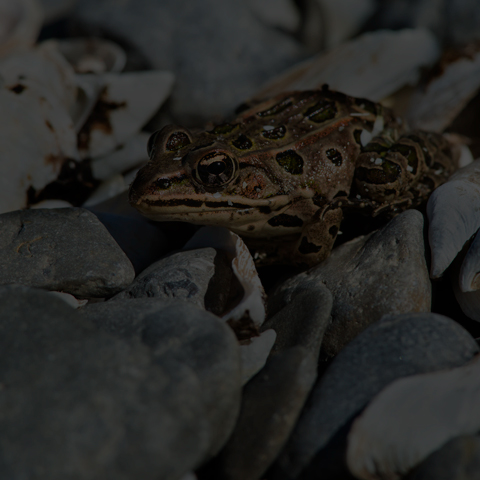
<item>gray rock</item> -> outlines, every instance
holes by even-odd
[[[202,249],[180,252],[159,260],[151,265],[140,274],[128,288],[116,295],[114,299],[131,298],[154,297],[166,299],[174,298],[186,300],[204,309],[205,305],[204,299],[210,282],[215,272],[215,263],[216,251],[212,248],[204,248]]]
[[[129,260],[96,216],[86,210],[78,208],[15,211],[0,215],[0,263],[2,267],[2,275],[0,285],[19,284],[51,290],[60,290],[81,297],[102,297],[112,295],[126,287],[134,279],[134,270]]]
[[[126,341],[104,332],[100,332],[61,300],[52,297],[49,293],[22,287],[11,286],[0,288],[0,376],[2,383],[0,399],[0,477],[11,480],[42,479],[103,480],[107,478],[129,480],[133,478],[174,480],[198,465],[209,449],[208,428],[202,403],[198,401],[203,387],[192,370],[172,357],[163,359],[161,363],[153,361],[152,352],[137,340]]]
[[[313,476],[322,460],[322,451],[329,443],[370,400],[388,384],[401,377],[461,366],[478,352],[478,346],[470,334],[455,322],[447,317],[431,313],[417,314],[407,314],[386,316],[367,329],[350,343],[334,360],[315,386],[303,411],[291,437],[276,463],[275,470],[280,478],[293,479],[315,459],[307,470]]]
[[[107,229],[117,243],[131,261],[137,275],[154,262],[158,260],[167,250],[167,240],[165,235],[160,229],[160,223],[155,223],[147,221],[144,217],[140,218],[97,211],[94,207],[87,209],[93,212]]]
[[[254,94],[258,87],[271,77],[304,57],[307,52],[293,36],[274,26],[266,24],[261,15],[257,15],[246,2],[238,2],[234,0],[219,0],[160,2],[152,0],[123,0],[120,9],[117,0],[87,0],[79,3],[76,15],[84,23],[103,30],[137,48],[153,67],[171,71],[176,75],[176,83],[171,99],[172,114],[178,123],[198,124],[233,113],[236,106]]]
[[[231,329],[217,317],[188,303],[177,301],[167,301],[156,298],[143,298],[141,299],[119,299],[88,305],[80,310],[80,314],[94,322],[101,329],[125,338],[139,338],[152,349],[155,362],[162,365],[165,360],[174,360],[194,373],[199,380],[202,387],[196,398],[197,403],[203,405],[202,415],[208,420],[209,446],[207,456],[215,454],[225,442],[233,429],[240,405],[241,393],[241,375],[238,343]]]
[[[298,292],[291,303],[280,311],[261,328],[266,329],[272,328],[277,331],[277,341],[266,365],[244,388],[241,410],[235,430],[218,458],[216,467],[221,473],[219,478],[231,480],[259,480],[277,456],[292,431],[317,375],[317,365],[321,342],[328,323],[332,302],[331,293],[325,288],[319,290]]]
[[[405,477],[405,480],[480,480],[480,437],[476,436],[462,436],[454,439],[448,442],[441,448],[427,457],[414,471]]]
[[[360,237],[335,249],[330,257],[319,265],[286,281],[269,299],[269,309],[273,312],[290,301],[295,291],[305,288],[318,288],[326,285],[333,295],[332,323],[327,330],[322,346],[325,355],[334,356],[347,344],[369,325],[377,321],[385,314],[394,314],[429,311],[431,302],[431,286],[425,260],[423,234],[423,217],[418,211],[409,210],[391,220],[383,229],[364,237]]]

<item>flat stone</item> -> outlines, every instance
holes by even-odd
[[[347,432],[342,432],[371,399],[391,382],[401,377],[461,366],[478,352],[478,346],[469,333],[450,318],[430,313],[412,313],[400,315],[387,315],[364,331],[339,353],[316,384],[288,442],[278,459],[274,470],[279,479],[294,479],[304,470],[305,479],[323,472],[326,464],[333,461],[332,451],[327,448]]]
[[[277,456],[294,427],[301,410],[317,376],[317,362],[323,335],[328,324],[332,301],[331,293],[325,287],[321,289],[298,292],[291,303],[281,310],[261,328],[266,329],[273,329],[277,331],[277,342],[265,366],[244,388],[240,413],[234,432],[212,468],[217,469],[215,478],[234,480],[259,480]]]
[[[215,263],[216,251],[212,248],[199,249],[176,253],[155,262],[138,275],[132,284],[126,289],[116,295],[115,299],[153,297],[167,299],[176,298],[190,302],[205,309],[205,296],[212,278],[215,272]]]
[[[241,395],[241,369],[238,343],[232,330],[216,316],[189,303],[176,300],[167,301],[157,298],[138,298],[136,299],[113,299],[107,302],[91,304],[79,310],[80,314],[92,321],[101,329],[124,338],[137,338],[150,347],[156,363],[162,365],[165,360],[174,360],[195,374],[202,386],[201,392],[197,393],[196,402],[202,405],[202,414],[208,421],[208,438],[209,448],[205,458],[216,453],[225,442],[233,429],[240,405]]]
[[[284,26],[278,28],[278,21],[266,21],[246,2],[237,2],[233,0],[206,0],[199,2],[184,0],[173,2],[159,2],[151,0],[124,0],[120,9],[116,0],[87,0],[79,3],[76,13],[78,19],[87,25],[106,31],[136,48],[152,67],[172,71],[176,76],[175,88],[171,98],[171,111],[178,122],[198,125],[210,120],[230,115],[237,106],[251,96],[263,82],[305,56],[307,52],[292,34],[285,32]],[[178,28],[178,25],[195,25],[195,28]]]
[[[14,286],[0,288],[0,376],[1,380],[0,411],[0,478],[19,480],[24,478],[58,480],[68,478],[74,480],[102,480],[109,478],[128,480],[134,478],[175,480],[195,468],[209,449],[208,426],[201,399],[203,386],[193,371],[172,356],[155,363],[151,350],[136,339],[124,340],[98,330],[64,302],[43,291]]]
[[[325,334],[322,346],[323,353],[327,356],[334,356],[347,344],[369,325],[377,321],[385,314],[397,314],[411,312],[425,312],[430,310],[431,298],[431,286],[425,259],[423,235],[423,217],[417,210],[409,210],[394,218],[382,229],[369,235],[355,239],[335,249],[327,260],[305,272],[288,280],[276,290],[269,300],[269,307],[274,311],[291,300],[294,292],[299,289],[326,285],[333,295],[332,321]]]
[[[19,284],[51,290],[58,290],[82,297],[101,297],[113,295],[129,285],[134,277],[134,270],[129,260],[96,216],[86,210],[78,208],[63,208],[16,211],[0,215],[0,262],[2,266],[2,275],[0,285]]]
[[[430,455],[411,473],[406,476],[404,480],[478,480],[480,469],[480,436],[469,435],[456,438],[448,442],[442,447]]]

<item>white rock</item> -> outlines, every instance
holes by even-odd
[[[101,180],[105,180],[115,174],[121,173],[131,169],[143,163],[148,161],[148,155],[146,147],[150,134],[144,132],[140,132],[131,138],[124,144],[119,146],[115,151],[108,155],[94,159],[91,165],[94,178]]]
[[[376,6],[374,1],[370,0],[315,0],[319,3],[324,18],[323,23],[325,42],[325,48],[331,48],[343,42],[359,31],[365,21],[374,13]]]
[[[480,159],[459,170],[451,176],[449,180],[434,191],[427,204],[427,215],[430,221],[429,230],[429,241],[432,253],[431,278],[439,278],[463,247],[465,243],[480,227],[480,216],[478,212],[480,208]]]
[[[126,184],[124,178],[121,174],[117,174],[100,184],[90,197],[84,202],[83,207],[91,207],[105,201],[118,195],[128,189],[128,184]]]
[[[244,385],[264,367],[268,356],[276,340],[276,332],[271,329],[264,331],[259,337],[253,337],[250,344],[246,345],[240,345],[240,354],[242,370],[242,385]]]
[[[73,67],[77,73],[95,73],[97,74],[109,72],[121,72],[125,66],[126,62],[126,53],[118,44],[106,39],[91,37],[86,38],[72,38],[61,40],[56,40],[59,50]]]
[[[255,98],[262,98],[290,90],[303,90],[319,88],[326,82],[331,89],[338,90],[349,95],[368,98],[375,101],[381,100],[407,84],[413,84],[418,80],[421,68],[432,65],[439,57],[439,47],[433,35],[426,30],[418,29],[407,29],[396,31],[377,31],[364,34],[329,51],[299,64],[271,82],[257,94]]]
[[[257,327],[261,326],[265,319],[265,293],[259,277],[252,257],[247,247],[241,238],[226,228],[220,227],[207,226],[200,229],[194,235],[185,245],[184,249],[211,247],[227,251],[233,256],[232,267],[234,273],[243,288],[244,292],[242,299],[233,309],[222,317],[226,321],[233,321],[242,319],[247,314]]]
[[[61,299],[66,303],[72,307],[76,309],[80,308],[88,303],[88,300],[84,299],[80,300],[68,293],[55,291],[50,291],[49,294],[57,297]]]
[[[144,71],[119,74],[108,73],[103,76],[105,87],[96,107],[80,132],[80,152],[83,157],[96,157],[107,154],[119,145],[123,144],[139,130],[147,122],[169,95],[172,88],[174,79],[173,74],[161,71]],[[95,117],[97,112],[101,112],[101,118]]]
[[[32,46],[36,39],[41,28],[43,19],[43,14],[41,6],[37,0],[0,0],[0,57],[4,57],[10,54],[21,51]]]
[[[480,89],[480,52],[475,52],[475,54],[456,58],[449,63],[445,62],[441,63],[442,74],[436,77],[425,86],[419,86],[411,99],[409,107],[405,115],[411,127],[417,129],[422,129],[441,133],[449,125]]]
[[[395,480],[400,478],[434,451],[453,438],[468,434],[476,434],[480,429],[480,355],[469,363],[459,368],[402,378],[389,385],[374,398],[363,412],[355,421],[348,436],[347,463],[350,470],[356,477],[366,480],[378,480],[382,479]]]

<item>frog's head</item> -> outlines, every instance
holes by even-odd
[[[194,134],[185,128],[169,125],[151,135],[148,143],[149,163],[140,170],[130,188],[129,199],[130,203],[148,218],[159,221],[177,220],[200,224],[240,226],[260,221],[265,216],[265,212],[285,200],[279,200],[279,185],[271,179],[259,159],[251,155],[238,155],[224,136],[213,131]]]

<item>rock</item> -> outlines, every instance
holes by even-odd
[[[480,401],[480,355],[477,355],[473,360],[457,368],[410,376],[396,380],[382,390],[367,406],[361,414],[354,422],[348,436],[347,461],[348,467],[355,477],[364,480],[393,478],[405,475],[429,455],[453,438],[465,435],[475,435],[480,429],[480,413],[477,407]]]
[[[14,283],[51,290],[60,290],[81,297],[102,297],[114,294],[126,287],[134,279],[134,271],[131,263],[95,215],[83,209],[76,208],[42,209],[10,212],[0,215],[0,261],[3,266],[1,285]]]
[[[242,385],[244,385],[263,368],[274,344],[276,338],[276,334],[274,330],[270,329],[265,331],[258,336],[250,339],[248,344],[241,344],[240,350],[242,369]]]
[[[151,265],[140,274],[130,286],[115,297],[119,299],[128,298],[156,297],[165,299],[174,298],[185,300],[205,309],[204,299],[211,279],[215,272],[215,261],[216,251],[212,248],[204,248],[174,254],[157,261]]]
[[[264,15],[255,13],[247,2],[237,2],[233,0],[207,0],[199,3],[183,0],[175,2],[160,2],[149,0],[125,0],[119,9],[116,0],[88,0],[79,3],[75,17],[91,28],[109,31],[111,37],[117,38],[136,48],[152,67],[172,70],[177,80],[171,103],[172,115],[182,124],[198,124],[229,114],[271,76],[302,58],[307,52],[296,39],[276,26],[270,26],[263,21]]]
[[[0,399],[0,478],[15,480],[30,478],[97,480],[112,478],[127,480],[134,478],[175,480],[197,466],[208,450],[208,425],[201,399],[203,386],[193,371],[172,356],[155,363],[151,350],[136,339],[126,341],[104,332],[100,332],[89,322],[61,300],[52,297],[49,293],[17,286],[0,287],[0,376],[2,383]]]
[[[240,413],[235,430],[216,461],[217,475],[211,478],[221,478],[227,480],[260,479],[277,456],[294,427],[305,401],[316,378],[318,357],[320,346],[329,318],[332,302],[331,293],[324,287],[320,289],[298,292],[291,303],[281,310],[264,325],[263,329],[273,329],[277,331],[277,341],[266,365],[244,388]]]
[[[332,322],[325,333],[322,349],[325,355],[334,356],[347,344],[369,325],[377,321],[385,314],[429,311],[431,300],[431,287],[425,260],[423,237],[423,217],[418,211],[408,210],[393,219],[382,229],[372,234],[355,239],[335,249],[327,260],[307,271],[288,280],[276,290],[269,300],[269,309],[273,312],[290,301],[294,292],[302,289],[326,285],[333,294]]]
[[[150,265],[166,252],[167,248],[167,241],[165,235],[160,229],[158,225],[148,222],[143,218],[131,217],[124,215],[120,215],[98,211],[94,208],[89,208],[106,228],[132,263],[137,275]]]
[[[413,313],[400,315],[387,315],[364,331],[339,353],[316,384],[293,432],[286,446],[276,462],[275,471],[279,478],[294,479],[303,471],[307,478],[314,477],[332,457],[328,447],[330,442],[337,442],[339,434],[343,438],[349,423],[377,393],[394,380],[406,376],[460,366],[472,358],[478,351],[478,346],[469,333],[452,320],[440,315],[428,313]]]
[[[410,474],[405,477],[405,480],[478,480],[480,469],[480,436],[469,435],[456,438],[450,441],[429,456]]]
[[[79,312],[92,321],[102,330],[127,338],[139,338],[151,348],[156,363],[162,365],[165,360],[174,360],[195,374],[202,386],[202,393],[197,393],[195,401],[202,406],[202,415],[208,422],[208,450],[204,459],[216,453],[229,436],[234,426],[240,404],[241,380],[239,349],[235,336],[229,327],[217,317],[196,307],[189,303],[177,301],[166,301],[160,298],[136,298],[132,299],[113,299],[107,302],[88,305]]]

